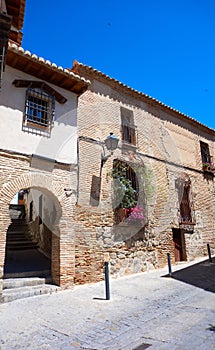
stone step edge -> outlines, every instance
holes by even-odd
[[[13,301],[19,299],[24,299],[24,298],[50,294],[50,295],[54,293],[58,292],[62,290],[60,287],[52,285],[41,285],[43,286],[27,287],[17,288],[13,290],[9,290],[3,291],[2,297],[1,295],[0,298],[0,303],[4,303]]]
[[[25,277],[23,278],[14,278],[4,279],[3,282],[3,290],[9,289],[13,289],[18,287],[31,286],[41,285],[45,285],[46,283],[51,284],[51,277],[46,277],[48,278],[42,277]]]
[[[43,278],[41,277],[48,278],[51,274],[51,270],[40,270],[36,271],[29,271],[18,273],[20,272],[14,273],[5,273],[4,275],[4,279],[17,278],[23,278],[38,277]]]
[[[24,286],[15,288],[7,289],[3,289],[3,296],[6,295],[10,295],[18,293],[23,292],[29,291],[30,292],[34,290],[35,291],[40,290],[42,291],[47,290],[54,291],[54,292],[60,289],[61,288],[57,286],[52,284],[38,284],[40,285],[30,286]]]

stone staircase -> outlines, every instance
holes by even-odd
[[[28,223],[25,217],[24,207],[13,205],[12,210],[10,208],[11,222],[7,232],[6,253],[4,270],[3,293],[0,297],[0,302],[7,302],[22,298],[44,294],[50,294],[59,290],[60,288],[52,284],[51,275],[51,261],[39,251],[37,242],[34,242],[31,238],[28,227]]]
[[[45,278],[32,277],[30,278],[17,278],[5,279],[3,282],[3,293],[1,297],[0,295],[0,301],[1,303],[10,302],[19,299],[46,294],[50,294],[55,293],[60,290],[60,287],[50,284],[51,282],[49,279]]]
[[[32,240],[29,233],[28,226],[28,225],[25,219],[21,219],[17,218],[19,219],[13,219],[12,222],[9,227],[7,233],[7,237],[6,250],[7,252],[12,251],[22,250],[37,249],[38,247],[37,243],[32,241]]]

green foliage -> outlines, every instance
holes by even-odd
[[[137,204],[145,208],[147,199],[148,199],[154,195],[155,189],[153,184],[153,180],[152,171],[146,167],[146,165],[142,162],[132,162],[131,164],[127,164],[119,161],[114,164],[112,171],[107,175],[111,175],[114,181],[113,196],[113,202],[115,207],[119,207],[127,209],[134,208]],[[138,190],[138,194],[136,190],[132,185],[132,181],[127,177],[127,170],[129,167],[132,169],[136,176]]]
[[[118,200],[121,199],[121,201],[119,205],[119,207],[129,209],[135,207],[137,203],[137,195],[136,190],[132,187],[132,183],[130,179],[127,178],[127,174],[126,173],[127,169],[127,165],[123,163],[119,163],[117,167],[114,167],[111,174],[114,180],[114,201],[116,204]]]

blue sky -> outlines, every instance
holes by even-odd
[[[46,0],[31,1],[27,0],[25,17],[23,47],[40,56],[66,68],[71,67],[74,59],[93,67],[133,88],[153,97],[166,104],[215,129],[215,110],[214,106],[215,92],[215,0],[209,0],[98,0],[84,0],[80,1],[64,0],[60,1]]]

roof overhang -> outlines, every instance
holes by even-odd
[[[9,39],[15,42],[19,45],[21,44],[23,35],[21,31],[22,28],[24,23],[24,17],[26,0],[5,0],[6,6],[7,15],[11,16],[12,18],[12,24]]]
[[[79,95],[86,91],[91,81],[85,79],[74,73],[55,64],[27,51],[24,51],[24,49],[14,44],[9,44],[6,59],[6,64],[16,69],[26,73],[39,79],[52,84]]]
[[[79,74],[86,77],[92,81],[93,79],[97,79],[117,90],[122,92],[128,95],[140,100],[153,107],[158,108],[176,117],[185,122],[214,136],[215,134],[215,130],[205,125],[193,118],[169,106],[150,96],[138,91],[107,75],[97,70],[90,66],[88,66],[75,60],[73,63],[72,71],[77,74]]]

